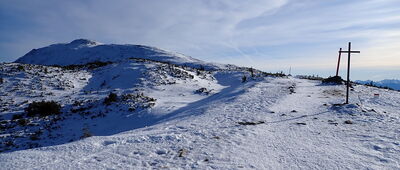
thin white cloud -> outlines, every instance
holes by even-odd
[[[35,41],[48,41],[46,40],[40,40],[42,36],[50,37],[56,41],[78,38],[78,36],[115,42],[116,43],[131,43],[146,44],[179,50],[190,51],[193,47],[202,48],[203,44],[215,45],[219,45],[231,38],[235,31],[235,27],[240,21],[259,16],[268,11],[279,7],[285,4],[286,0],[243,0],[239,1],[223,0],[218,1],[210,0],[189,1],[185,0],[152,0],[148,1],[134,0],[136,1],[129,0],[111,1],[105,0],[73,1],[52,1],[48,0],[40,1],[17,1],[2,2],[2,4],[7,10],[13,12],[20,13],[27,17],[33,23],[31,31],[25,33],[38,36]],[[23,39],[23,35],[14,35],[16,39]]]
[[[66,42],[76,38],[87,38],[107,43],[127,43],[151,45],[187,54],[197,58],[221,62],[252,66],[262,69],[266,69],[289,65],[306,68],[310,67],[327,68],[336,60],[336,54],[339,47],[346,47],[348,41],[352,41],[355,48],[363,51],[360,55],[363,59],[354,61],[355,67],[367,67],[379,65],[386,66],[399,66],[399,53],[396,48],[400,41],[396,25],[400,27],[400,3],[395,0],[359,0],[349,1],[301,0],[199,0],[195,1],[181,0],[151,0],[147,1],[131,0],[111,1],[107,0],[67,1],[55,1],[47,0],[37,1],[5,0],[0,3],[0,10],[17,20],[23,18],[21,22],[1,21],[1,24],[11,25],[16,24],[15,29],[4,29],[0,34],[0,38],[10,40],[0,43],[0,51],[17,50],[19,52],[10,52],[14,58],[24,54],[31,49],[57,42]],[[23,21],[30,24],[24,26]],[[269,53],[268,49],[276,50]]]

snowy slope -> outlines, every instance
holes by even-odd
[[[214,76],[226,71],[233,75],[228,78],[240,82],[243,75],[250,75],[249,69],[228,65],[222,65],[218,66],[187,57],[174,55],[169,53],[164,56],[154,56],[157,49],[145,50],[130,48],[126,55],[142,54],[138,56],[118,59],[105,57],[113,53],[113,50],[107,50],[111,45],[104,45],[105,50],[98,54],[101,59],[83,55],[75,51],[70,54],[64,53],[66,48],[71,50],[93,48],[102,44],[86,40],[76,40],[68,44],[57,44],[37,50],[34,55],[27,54],[16,61],[30,60],[30,64],[12,63],[0,64],[0,137],[2,141],[0,145],[0,152],[9,152],[46,146],[57,145],[74,141],[93,135],[111,135],[121,132],[155,124],[159,121],[172,117],[181,109],[191,103],[202,100],[213,94],[219,93],[226,85],[219,84]],[[61,114],[41,116],[31,116],[27,110],[29,106],[41,101],[54,102],[61,106]],[[112,102],[106,102],[111,95],[116,95]],[[36,65],[31,63],[40,63],[45,58],[43,65]],[[251,69],[253,73],[262,74],[261,72]],[[64,61],[66,64],[55,63]]]
[[[172,112],[190,103],[207,97],[220,91],[224,87],[217,83],[211,72],[188,67],[184,67],[163,63],[138,59],[131,59],[116,63],[109,63],[99,68],[85,68],[54,67],[13,63],[0,65],[2,83],[0,87],[0,119],[1,131],[0,136],[3,140],[0,150],[4,152],[60,144],[81,139],[85,130],[90,128],[90,133],[96,135],[109,135],[153,124],[162,118],[168,116]],[[24,110],[31,102],[54,101],[62,105],[62,114],[43,118],[30,117],[26,115]],[[104,104],[104,100],[111,93],[115,93],[118,97],[118,101],[110,105]],[[198,89],[204,89],[201,93]],[[15,117],[19,115],[21,118]]]
[[[396,92],[362,86],[355,86],[350,102],[355,104],[340,106],[334,105],[343,102],[344,86],[321,86],[319,82],[307,80],[274,78],[268,78],[243,84],[234,83],[223,79],[225,75],[218,78],[221,83],[233,83],[223,91],[191,106],[176,113],[175,118],[161,122],[152,126],[140,128],[109,136],[96,136],[68,144],[1,154],[0,161],[5,169],[54,169],[58,168],[67,169],[138,169],[157,168],[180,169],[339,169],[398,169],[400,158],[399,128],[400,122],[399,108],[400,94]],[[372,98],[373,93],[380,93],[382,98]],[[243,122],[252,122],[258,125],[243,125]],[[294,93],[290,93],[294,86]]]
[[[147,52],[142,53],[137,48],[130,52],[114,52],[111,47],[118,47],[117,51],[128,47],[133,49],[132,45],[103,45],[89,40],[76,40],[71,43],[52,45],[27,54],[15,63],[0,64],[0,161],[1,169],[201,169],[400,169],[400,92],[361,85],[354,85],[350,93],[350,104],[343,105],[345,90],[345,85],[325,85],[318,81],[287,77],[277,74],[268,74],[252,69],[233,66],[209,64],[198,60],[168,53],[145,47]],[[32,102],[43,101],[54,101],[61,104],[61,114],[42,117],[26,115],[25,110]],[[107,49],[96,55],[91,55],[92,48]],[[113,102],[105,102],[110,94],[115,94],[116,98]],[[71,60],[63,59],[68,56]]]
[[[55,44],[45,47],[31,50],[31,51],[17,60],[15,61],[18,63],[32,64],[49,65],[60,65],[62,66],[76,64],[84,64],[99,61],[105,62],[109,61],[113,62],[122,61],[131,58],[138,58],[147,59],[181,65],[190,65],[199,67],[201,64],[207,69],[217,69],[222,65],[207,63],[197,59],[177,53],[163,50],[158,48],[140,45],[128,45],[108,44],[104,44],[85,39],[78,39],[68,43]]]

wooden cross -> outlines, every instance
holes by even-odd
[[[338,61],[337,65],[336,76],[338,76],[340,64],[341,55],[342,51],[342,48],[340,48],[339,51]]]
[[[348,47],[348,51],[341,51],[341,50],[340,48],[339,55],[339,62],[340,60],[340,54],[343,53],[348,53],[348,61],[347,76],[347,81],[346,96],[346,101],[345,105],[346,104],[350,103],[348,102],[349,94],[350,78],[350,59],[351,53],[360,53],[360,51],[351,51],[351,42],[349,42]]]

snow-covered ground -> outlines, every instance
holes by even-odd
[[[92,41],[79,39],[69,43],[53,45],[29,52],[15,63],[0,63],[0,169],[205,169],[400,169],[400,92],[361,85],[354,85],[350,92],[350,104],[344,105],[345,85],[324,85],[319,81],[294,78],[231,65],[211,64],[189,57],[151,47],[128,45],[106,45]],[[53,101],[61,105],[60,114],[42,116],[26,114],[26,109],[31,103],[40,101]]]
[[[217,83],[212,74],[206,71],[188,67],[184,67],[151,61],[146,61],[130,59],[119,63],[109,63],[101,67],[92,69],[81,68],[73,69],[35,65],[13,63],[0,65],[2,82],[0,88],[0,136],[3,140],[0,144],[0,152],[6,152],[60,144],[82,139],[82,132],[90,130],[91,135],[109,135],[153,124],[158,121],[172,115],[171,113],[189,104],[207,97],[220,91],[224,87]],[[34,117],[25,115],[25,110],[31,102],[54,101],[60,104],[62,114],[44,117]],[[108,104],[103,103],[110,93],[115,93],[119,97],[115,102]]]
[[[343,103],[344,86],[325,86],[316,81],[287,78],[268,78],[249,82],[245,84],[230,82],[221,76],[219,80],[221,84],[233,83],[220,92],[202,100],[189,104],[178,111],[175,115],[152,126],[126,131],[118,134],[107,136],[95,136],[67,144],[1,154],[0,159],[3,169],[54,169],[58,168],[69,169],[108,169],[175,168],[216,169],[342,169],[400,169],[400,116],[399,112],[400,100],[400,94],[396,92],[362,86],[356,86],[351,93],[351,104],[340,106],[334,104]],[[380,93],[380,98],[374,98],[373,93]],[[243,125],[247,123],[257,125]]]

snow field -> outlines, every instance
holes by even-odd
[[[350,104],[344,105],[345,85],[324,85],[317,81],[287,77],[283,78],[278,74],[268,74],[254,69],[220,64],[208,63],[180,54],[142,45],[127,45],[105,44],[79,38],[69,43],[57,44],[33,50],[13,63],[0,64],[0,76],[2,80],[0,88],[0,169],[380,169],[400,169],[400,92],[359,85],[354,85],[350,92]],[[53,100],[61,104],[63,114],[44,117],[27,117],[23,111],[32,101]],[[103,102],[112,92],[116,98],[108,103]],[[244,83],[243,76],[247,79]]]
[[[356,86],[352,94],[351,102],[357,103],[358,98],[353,94],[360,92],[365,95],[362,99],[364,108],[354,104],[343,106],[333,106],[343,102],[344,86],[321,86],[318,82],[306,80],[294,79],[266,78],[265,80],[255,81],[244,84],[235,84],[204,100],[189,109],[185,109],[170,118],[152,126],[137,129],[110,136],[97,136],[67,144],[3,154],[1,157],[6,168],[52,169],[59,168],[66,169],[70,168],[89,169],[139,169],[158,168],[181,169],[322,169],[399,169],[399,120],[396,112],[387,113],[396,106],[386,105],[379,105],[379,102],[369,102],[368,94],[362,92],[369,90],[363,86]],[[257,125],[239,125],[241,121],[255,122],[260,121],[265,122]],[[381,111],[385,110],[386,114],[370,111],[361,111],[368,106]],[[380,90],[380,92],[389,98],[396,98],[397,94]],[[290,90],[290,86],[295,86],[293,94]],[[345,124],[345,120],[350,120],[353,124]],[[397,101],[388,101],[392,103]]]

